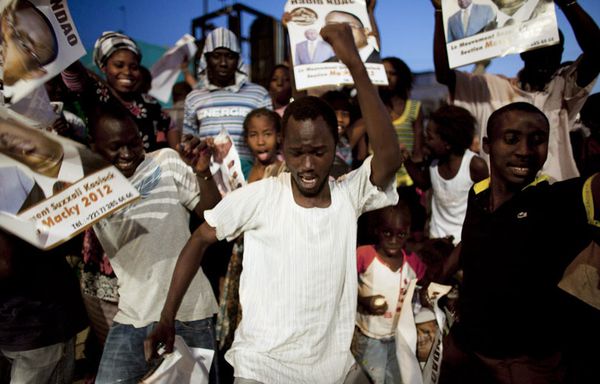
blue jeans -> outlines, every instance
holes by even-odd
[[[104,348],[95,384],[112,384],[117,383],[130,384],[137,384],[150,368],[145,359],[143,342],[152,331],[156,323],[140,328],[136,328],[131,325],[122,324],[114,322],[109,331]],[[208,318],[201,320],[186,322],[175,321],[175,328],[176,334],[181,336],[188,346],[216,350],[214,326],[212,319]],[[218,364],[216,354],[210,371],[210,383],[218,383]]]
[[[377,339],[366,336],[356,328],[354,335],[353,346],[352,351],[357,361],[371,379],[374,384],[395,384],[401,382],[400,373],[396,355],[396,346],[394,337],[383,339]]]

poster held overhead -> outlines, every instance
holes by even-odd
[[[369,74],[371,81],[376,85],[387,85],[387,77],[382,63],[377,41],[371,32],[372,28],[366,8],[366,1],[360,0],[349,2],[320,2],[300,0],[288,0],[284,10],[290,14],[290,20],[287,25],[289,34],[296,88],[299,90],[330,85],[354,84],[348,68],[338,60],[329,44],[322,39],[319,33],[322,27],[328,24],[348,23],[352,28],[355,44]]]
[[[3,48],[0,60],[4,85],[4,98],[12,103],[16,103],[26,95],[62,71],[85,54],[85,50],[77,32],[75,25],[68,8],[67,0],[2,0],[0,4],[1,32],[0,36],[3,41]]]
[[[188,34],[186,34],[175,43],[175,46],[168,50],[151,68],[152,80],[152,85],[149,94],[162,102],[167,103],[171,96],[172,89],[181,71],[181,64],[195,55],[197,50],[194,37]]]
[[[495,0],[441,0],[448,57],[450,67],[454,68],[492,58],[518,53],[560,43],[554,5],[551,0],[517,0],[513,1]]]

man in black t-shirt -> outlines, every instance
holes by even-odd
[[[490,178],[476,184],[470,192],[466,216],[463,226],[462,241],[444,268],[445,277],[458,267],[464,270],[459,310],[459,319],[444,342],[444,360],[442,366],[442,383],[559,383],[565,380],[564,346],[562,337],[576,315],[573,310],[580,314],[576,300],[561,292],[557,286],[567,265],[594,239],[599,240],[600,176],[583,179],[577,178],[553,184],[537,174],[546,160],[550,125],[545,115],[530,103],[512,103],[494,112],[488,122],[488,135],[483,142],[483,148],[490,156]],[[597,332],[586,332],[586,337],[597,338]],[[589,356],[579,351],[578,357]],[[584,323],[590,318],[580,318]]]

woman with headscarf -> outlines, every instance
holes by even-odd
[[[138,46],[129,36],[116,32],[104,32],[94,45],[93,60],[106,77],[104,81],[77,62],[61,73],[63,80],[69,89],[81,95],[86,114],[90,116],[101,105],[115,103],[115,107],[123,106],[133,115],[143,140],[145,150],[149,152],[166,146],[167,142],[171,147],[175,148],[179,142],[180,134],[171,123],[170,117],[162,111],[160,104],[151,97],[140,90],[143,80],[140,63],[142,56]]]

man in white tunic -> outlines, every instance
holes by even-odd
[[[159,325],[146,341],[146,355],[151,355],[159,342],[164,342],[170,351],[173,343],[173,323],[179,304],[199,266],[207,246],[219,239],[234,239],[244,232],[244,251],[243,270],[240,281],[240,299],[244,316],[236,331],[234,343],[225,356],[235,369],[236,383],[341,383],[345,381],[354,363],[350,350],[356,312],[357,288],[356,259],[356,222],[361,213],[397,203],[394,176],[402,161],[393,127],[353,43],[350,25],[338,24],[324,27],[320,32],[352,74],[374,154],[359,168],[335,181],[328,178],[333,162],[337,138],[337,122],[334,111],[321,99],[310,97],[299,99],[288,106],[283,119],[283,153],[290,172],[250,184],[227,195],[217,207],[205,213],[206,222],[194,233],[180,255]]]

